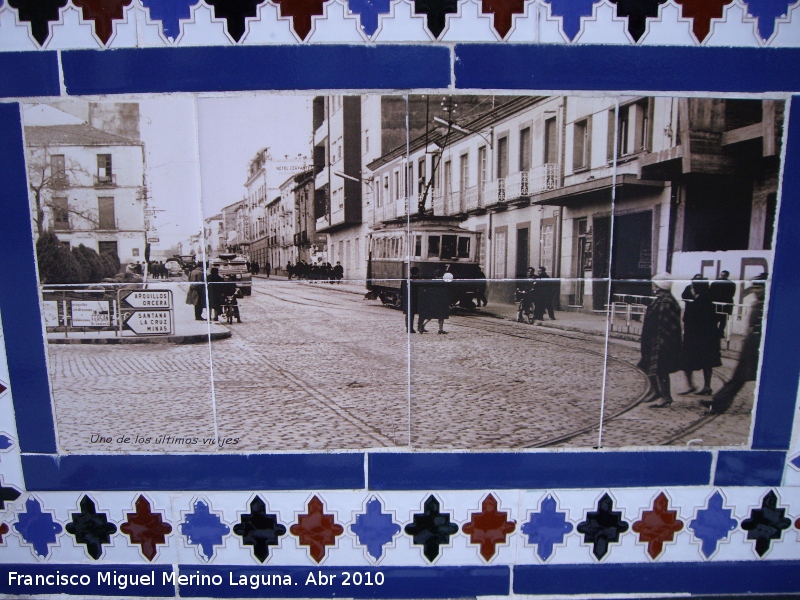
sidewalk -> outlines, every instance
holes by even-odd
[[[573,311],[555,311],[556,320],[550,320],[549,316],[545,315],[544,320],[535,324],[536,326],[601,336],[605,336],[607,327],[607,315],[603,313],[589,313]],[[490,303],[487,307],[483,307],[474,312],[455,308],[454,314],[473,314],[477,313],[492,317],[513,321],[517,320],[517,304]],[[722,343],[722,355],[728,358],[737,359],[745,336],[731,335],[730,348],[726,348],[724,339]],[[638,332],[628,333],[611,330],[607,333],[610,338],[629,341],[640,342],[641,338]]]
[[[327,281],[315,280],[299,280],[294,278],[290,281],[303,285],[307,285],[314,286],[320,289],[328,289],[335,291],[357,294],[363,296],[368,292],[365,280],[344,280],[340,283],[331,283]],[[283,276],[278,276],[272,275],[268,278],[262,274],[252,276],[254,279],[283,281],[281,282],[289,281],[287,277]]]
[[[47,341],[51,344],[163,344],[167,343],[180,344],[206,343],[217,340],[231,338],[231,330],[221,324],[212,322],[210,332],[208,321],[195,321],[193,306],[185,304],[185,300],[188,289],[188,282],[167,284],[158,282],[151,282],[147,284],[147,290],[167,289],[173,291],[173,335],[142,335],[138,336],[130,335],[120,335],[120,331],[91,331],[47,332]]]

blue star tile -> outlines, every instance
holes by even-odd
[[[744,0],[748,8],[748,14],[758,18],[758,31],[762,39],[766,40],[773,34],[775,27],[775,22],[777,18],[786,16],[789,6],[797,0]]]
[[[191,15],[190,7],[198,3],[198,0],[142,0],[142,4],[149,10],[151,20],[161,20],[164,33],[168,38],[176,39],[180,33],[180,19],[189,19]]]
[[[180,533],[187,538],[188,543],[199,547],[199,554],[206,560],[210,560],[215,552],[215,546],[224,544],[223,537],[230,532],[230,527],[222,522],[217,514],[211,512],[207,503],[199,500],[194,503],[194,512],[187,514],[183,522],[179,526]]]
[[[362,29],[368,36],[372,36],[377,29],[378,23],[378,15],[384,13],[388,14],[390,11],[390,0],[350,0],[348,2],[350,11],[359,15]]]
[[[394,537],[401,531],[400,525],[394,523],[391,514],[382,512],[383,506],[378,498],[372,497],[367,503],[365,513],[357,515],[355,523],[350,526],[351,531],[356,535],[359,544],[366,546],[368,554],[376,560],[380,560],[383,554],[383,546],[392,542]]]
[[[719,491],[716,492],[710,497],[706,508],[697,512],[697,517],[689,523],[689,528],[696,537],[702,541],[701,552],[708,559],[717,549],[719,541],[726,539],[737,526],[737,521],[732,518],[732,509],[723,508],[724,499]]]
[[[4,435],[0,435],[0,450],[4,450],[8,449],[13,446],[13,442],[8,436]],[[0,0],[0,5],[2,4],[2,0]]]
[[[593,13],[593,6],[596,0],[545,0],[551,7],[551,15],[562,17],[563,23],[563,30],[570,40],[574,40],[575,37],[580,30],[580,20],[582,16],[590,17]]]
[[[14,528],[26,543],[31,544],[35,553],[42,557],[46,557],[50,551],[49,545],[56,543],[57,536],[63,531],[63,527],[55,521],[49,512],[43,512],[40,503],[32,497],[26,501],[25,512],[19,515],[18,522],[14,524]]]
[[[528,536],[528,542],[537,545],[537,554],[542,560],[546,560],[551,556],[555,545],[563,543],[564,537],[573,531],[573,525],[566,518],[566,512],[558,512],[556,501],[551,495],[541,501],[541,512],[531,514],[530,520],[521,527],[522,533]]]

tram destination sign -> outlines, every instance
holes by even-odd
[[[135,290],[120,293],[120,305],[123,310],[128,309],[172,309],[172,292],[169,290]]]

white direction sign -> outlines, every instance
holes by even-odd
[[[109,301],[71,301],[72,327],[102,327],[111,325],[111,316],[109,306]]]
[[[138,290],[129,292],[127,296],[121,296],[120,300],[122,308],[145,309],[172,309],[172,292],[169,290]]]
[[[172,333],[172,310],[138,310],[136,311],[124,314],[123,329],[132,331],[135,335],[168,335]]]

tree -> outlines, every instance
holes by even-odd
[[[38,238],[36,244],[40,283],[45,284],[60,284],[81,283],[86,281],[86,274],[82,266],[70,250],[65,247],[54,233],[46,232]]]
[[[53,198],[52,192],[66,189],[69,185],[70,177],[75,178],[80,175],[88,176],[88,172],[73,161],[64,161],[63,169],[53,169],[52,156],[62,156],[52,152],[49,146],[28,147],[28,180],[32,198],[37,235],[41,236],[46,230],[46,209],[52,211],[64,211],[97,226],[99,222],[91,210],[79,210],[67,204],[63,205],[56,204]]]

